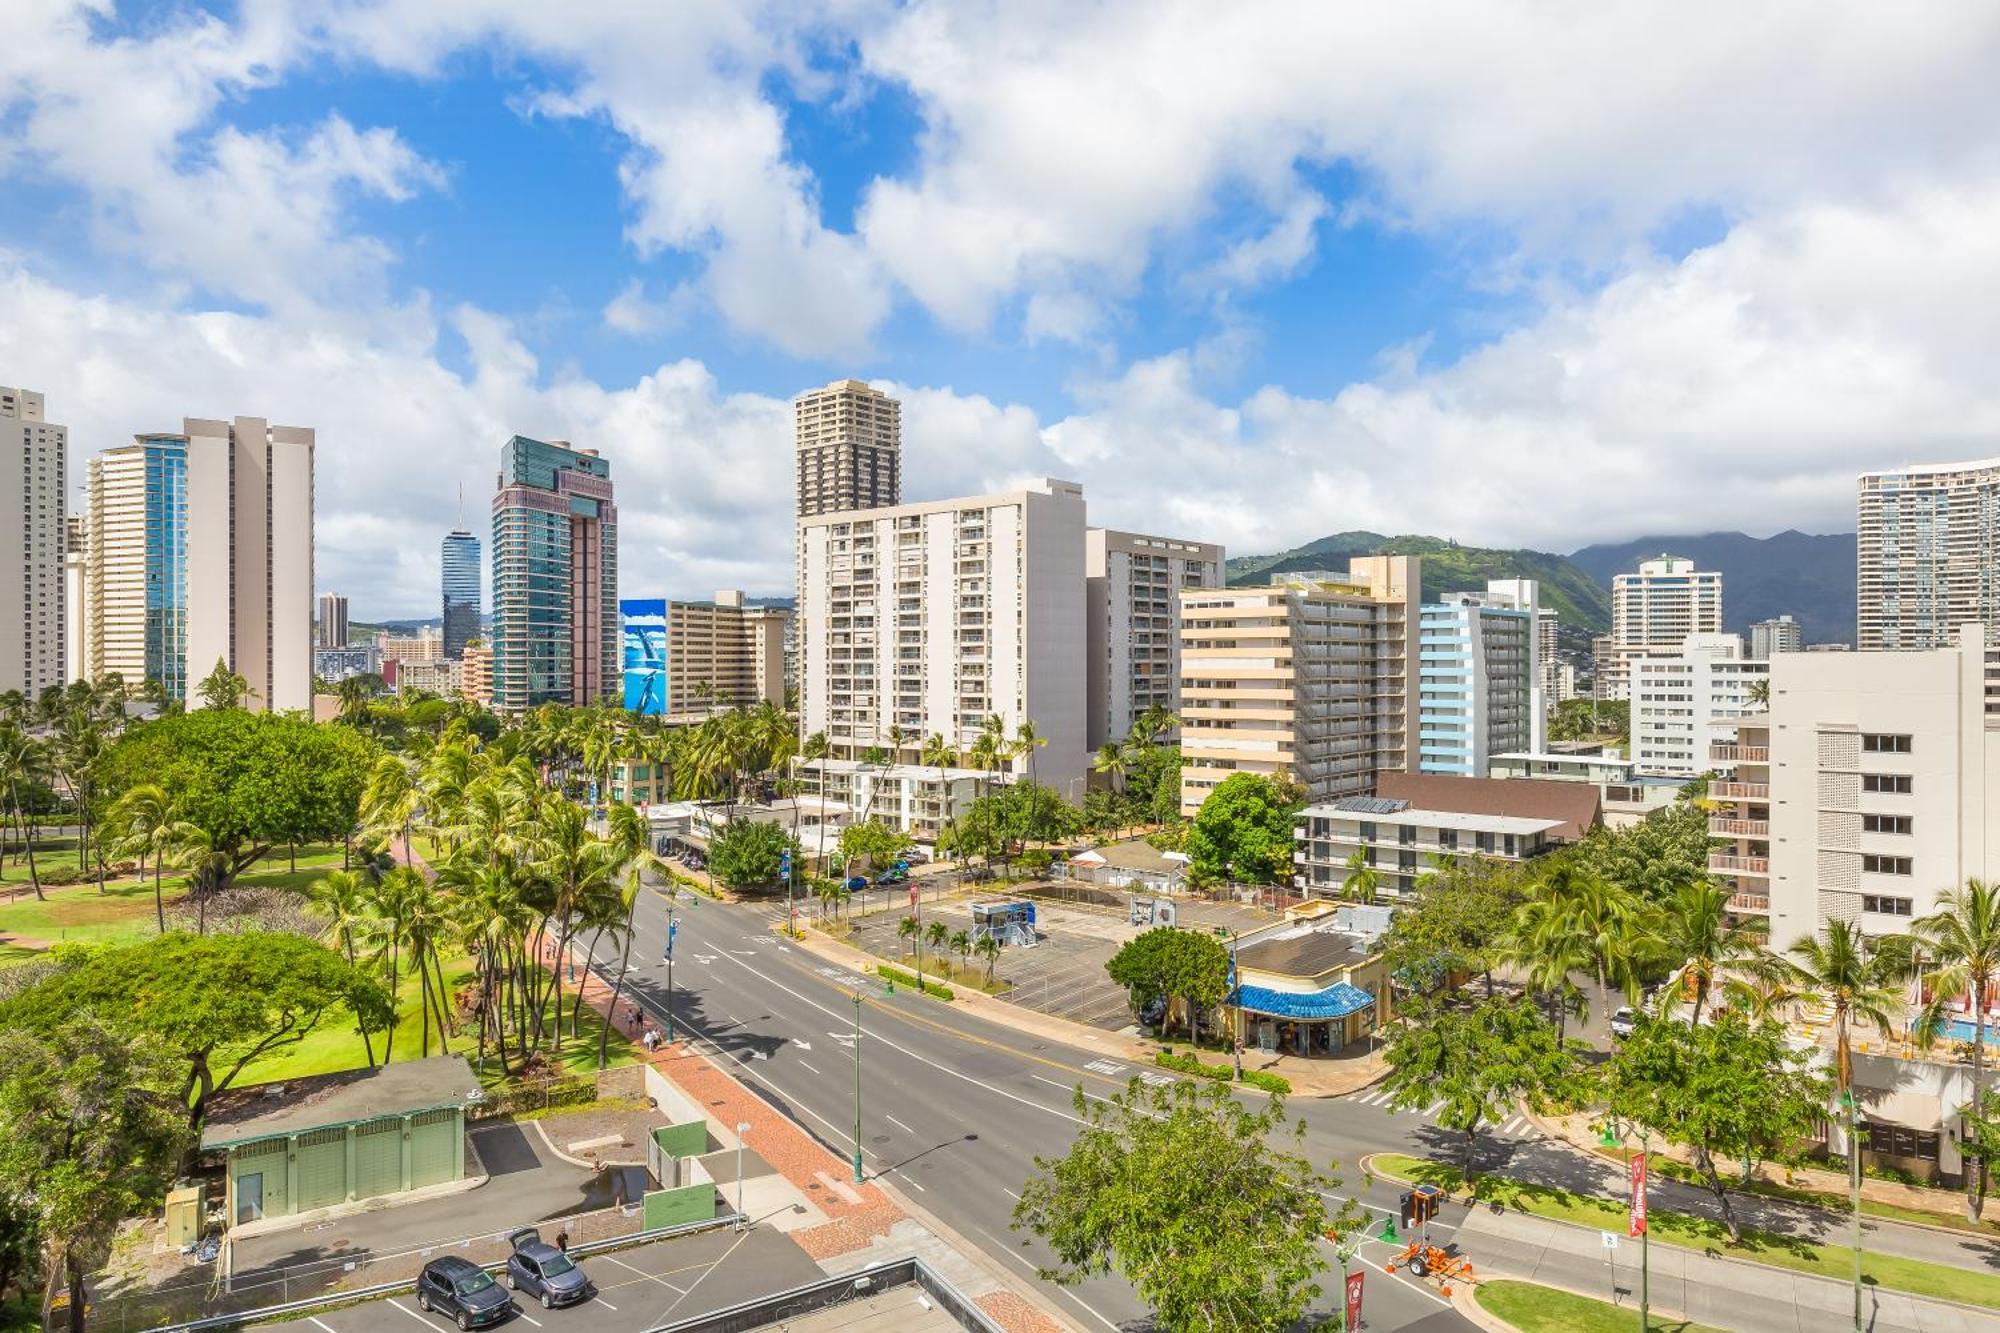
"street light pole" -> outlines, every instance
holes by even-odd
[[[744,1140],[751,1127],[748,1122],[737,1122],[738,1143],[736,1155],[738,1229],[744,1227],[743,1162]]]
[[[1855,1333],[1863,1333],[1863,1277],[1860,1193],[1861,1179],[1856,1101],[1851,1087],[1842,1094],[1846,1109],[1849,1157],[1850,1193],[1852,1212],[1853,1286],[1853,1322]]]
[[[856,1185],[864,1182],[862,1150],[861,1112],[862,1098],[862,1057],[861,1046],[862,1036],[861,1019],[863,1000],[862,992],[857,988],[853,996],[855,1011],[854,1042],[855,1101],[853,1148],[853,1178]]]
[[[670,898],[664,958],[667,970],[666,1023],[666,1040],[668,1045],[672,1045],[675,1039],[674,1031],[673,986],[673,960],[675,937],[677,933],[677,920],[673,903]]]
[[[1649,1317],[1649,1244],[1650,1236],[1649,1213],[1642,1205],[1641,1215],[1645,1222],[1641,1229],[1642,1255],[1641,1296],[1641,1333],[1647,1333],[1650,1328]],[[1641,1142],[1642,1180],[1650,1181],[1649,1143],[1649,1131],[1641,1125],[1640,1130]]]

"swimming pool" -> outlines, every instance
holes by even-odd
[[[1941,1035],[1957,1041],[1968,1043],[1974,1041],[1975,1027],[1972,1021],[1967,1019],[1953,1019],[1946,1024]],[[1986,1045],[2000,1045],[2000,1025],[1990,1022],[1986,1026],[1984,1037]]]

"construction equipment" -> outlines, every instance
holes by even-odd
[[[1385,1271],[1393,1275],[1400,1266],[1419,1279],[1436,1278],[1441,1282],[1441,1293],[1448,1298],[1452,1293],[1451,1283],[1455,1280],[1470,1283],[1476,1280],[1471,1260],[1455,1254],[1444,1247],[1429,1244],[1420,1239],[1412,1239],[1397,1257],[1384,1265]]]

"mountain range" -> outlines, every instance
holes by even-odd
[[[1855,631],[1856,541],[1855,534],[1808,534],[1788,530],[1763,539],[1736,532],[1675,536],[1648,536],[1621,543],[1592,545],[1566,555],[1531,550],[1466,546],[1446,538],[1353,531],[1337,533],[1273,555],[1231,557],[1227,580],[1233,585],[1267,582],[1271,574],[1344,567],[1347,557],[1360,554],[1406,554],[1424,557],[1423,582],[1426,596],[1482,590],[1488,578],[1527,577],[1540,581],[1542,604],[1557,611],[1576,648],[1582,646],[1577,636],[1607,632],[1611,621],[1610,585],[1613,575],[1635,569],[1640,560],[1664,553],[1691,558],[1698,567],[1723,573],[1725,629],[1747,635],[1750,623],[1788,613],[1800,622],[1806,642],[1853,642]]]

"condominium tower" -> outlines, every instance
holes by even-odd
[[[1180,645],[1179,589],[1221,586],[1224,582],[1225,554],[1221,545],[1092,528],[1086,531],[1086,558],[1089,676],[1087,745],[1094,751],[1105,743],[1123,740],[1139,718],[1153,708],[1178,713]]]
[[[1291,573],[1265,586],[1181,590],[1182,809],[1192,816],[1212,789],[1234,773],[1286,774],[1315,802],[1370,792],[1379,773],[1406,770],[1418,755],[1417,710],[1411,706],[1418,655],[1422,563],[1414,555],[1352,558],[1347,575]]]
[[[481,634],[481,553],[479,539],[468,531],[453,531],[443,539],[441,556],[443,654],[449,659],[459,660],[467,643]]]
[[[1629,660],[1634,654],[1655,650],[1675,650],[1689,634],[1722,632],[1722,574],[1717,571],[1698,571],[1689,559],[1664,554],[1641,562],[1637,571],[1614,575],[1612,591],[1613,628],[1607,639],[1594,642],[1596,696],[1602,700],[1623,700],[1628,694]]]
[[[1716,758],[1716,750],[1736,741],[1740,719],[1764,712],[1756,697],[1760,685],[1768,680],[1768,662],[1745,655],[1743,638],[1733,634],[1690,634],[1676,652],[1649,652],[1629,659],[1631,759],[1640,773],[1691,779],[1713,769],[1730,772],[1734,763]]]
[[[88,570],[88,529],[86,516],[71,514],[64,519],[64,676],[66,683],[89,679],[89,632],[90,626]]]
[[[185,699],[187,683],[187,440],[184,434],[138,435],[132,444],[103,451],[88,460],[85,583],[87,589],[86,674],[93,679],[115,672],[134,690],[150,680],[170,699]]]
[[[1861,650],[1922,650],[1951,644],[1961,624],[1976,621],[1995,632],[2000,626],[2000,458],[1958,464],[1924,465],[1862,475],[1858,482],[1857,645]]]
[[[0,691],[19,690],[31,698],[65,679],[65,618],[64,521],[67,498],[67,428],[46,421],[44,396],[37,392],[0,385],[0,463],[10,483],[0,507],[0,559],[5,562],[0,578]]]
[[[617,518],[608,462],[592,450],[579,450],[562,441],[546,442],[515,435],[504,447],[492,508],[493,699],[496,710],[518,711],[549,702],[580,704],[615,697],[619,693],[617,587]]]
[[[1418,658],[1419,696],[1419,771],[1485,778],[1493,755],[1542,751],[1546,725],[1537,583],[1533,580],[1493,580],[1484,593],[1454,593],[1422,607]]]
[[[1021,491],[805,517],[799,520],[798,644],[801,730],[827,733],[834,758],[856,759],[877,751],[890,761],[917,762],[926,738],[940,736],[962,754],[972,748],[988,718],[997,715],[1011,743],[1027,721],[1044,743],[1012,760],[1012,767],[1080,802],[1086,773],[1085,506],[1080,486],[1049,479]]]
[[[1791,615],[1781,615],[1777,617],[1756,622],[1751,625],[1749,654],[1751,658],[1767,661],[1776,653],[1802,651],[1804,646],[1801,626]]]
[[[321,595],[318,600],[315,646],[322,649],[338,649],[348,646],[349,630],[348,599],[341,594],[329,592]]]
[[[620,602],[623,649],[623,702],[628,711],[656,715],[682,714],[766,703],[781,707],[785,704],[784,641],[791,613],[783,607],[749,605],[742,590],[722,590],[712,600],[626,599]]]
[[[840,380],[800,395],[795,401],[796,516],[802,520],[829,513],[890,507],[900,503],[901,422],[899,401],[857,380]]]

